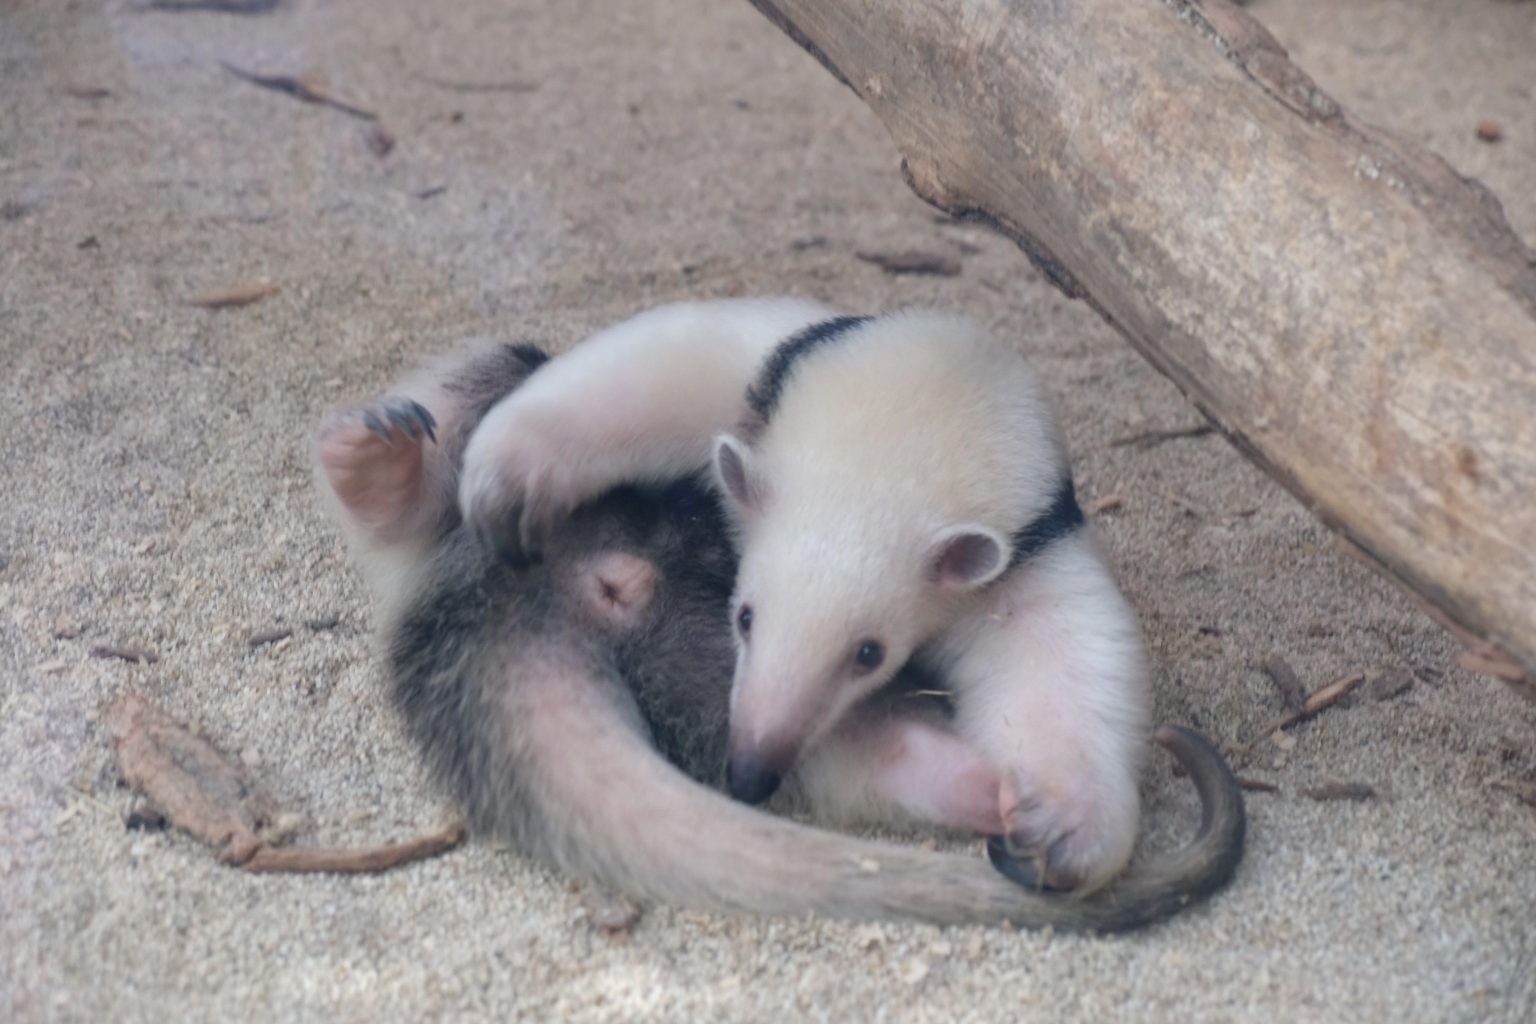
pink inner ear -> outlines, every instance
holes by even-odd
[[[996,539],[986,533],[968,532],[957,534],[944,541],[934,563],[932,573],[934,580],[941,586],[959,588],[975,586],[994,576],[1000,567],[1003,552]]]
[[[745,459],[738,442],[729,437],[721,437],[716,441],[715,458],[718,475],[729,496],[741,510],[752,510],[756,504]]]

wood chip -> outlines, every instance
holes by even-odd
[[[1266,781],[1239,776],[1237,780],[1240,788],[1246,791],[1266,793],[1279,793],[1279,786]]]
[[[92,648],[90,652],[91,657],[101,659],[113,658],[143,664],[152,664],[159,661],[159,657],[155,653],[139,647],[111,645],[101,645]]]
[[[252,634],[247,641],[249,647],[256,648],[272,644],[289,638],[292,634],[292,630],[287,628],[274,628]]]
[[[624,894],[595,883],[586,883],[579,887],[580,899],[586,920],[595,929],[611,937],[625,936],[642,917],[642,908]]]
[[[1492,120],[1485,119],[1478,122],[1475,128],[1475,135],[1481,142],[1494,143],[1500,141],[1503,137],[1503,129],[1501,124]]]
[[[1305,688],[1294,670],[1284,658],[1277,654],[1273,654],[1265,658],[1261,666],[1280,694],[1284,705],[1288,711],[1297,712],[1302,709],[1306,698]]]
[[[374,124],[368,131],[365,138],[370,151],[379,158],[387,157],[395,148],[397,140],[393,133],[380,124]]]
[[[1124,501],[1122,496],[1117,493],[1112,493],[1101,498],[1092,503],[1087,510],[1090,516],[1096,516],[1104,513],[1118,510],[1122,508]]]
[[[249,71],[226,62],[221,62],[221,66],[229,73],[261,87],[284,93],[306,102],[330,107],[366,120],[374,120],[377,116],[375,112],[356,101],[337,94],[316,80],[305,76],[267,75]]]
[[[1206,436],[1214,432],[1214,428],[1209,424],[1199,424],[1186,427],[1141,431],[1112,439],[1109,443],[1109,447],[1114,448],[1130,446],[1134,445],[1142,449],[1148,449],[1173,440]]]
[[[1515,795],[1519,800],[1536,810],[1536,783],[1526,782],[1513,779],[1498,777],[1492,777],[1484,780],[1484,784],[1490,788],[1501,790]]]
[[[1519,683],[1526,679],[1527,673],[1521,665],[1502,653],[1488,649],[1463,652],[1458,659],[1458,665],[1465,670],[1494,677],[1506,682]]]
[[[1342,801],[1361,802],[1376,799],[1377,793],[1371,785],[1358,782],[1333,782],[1303,790],[1303,795],[1315,801],[1324,802]]]
[[[962,266],[958,258],[942,253],[918,250],[901,250],[897,251],[859,251],[855,254],[859,259],[872,264],[892,275],[927,275],[951,277],[961,274]]]
[[[195,295],[187,300],[189,305],[215,310],[244,307],[276,294],[280,289],[275,285],[265,280],[226,288],[209,290]]]

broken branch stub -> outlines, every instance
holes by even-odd
[[[1423,598],[1459,632],[1510,654],[1524,672],[1516,687],[1536,695],[1536,434],[1536,268],[1491,195],[1433,155],[1358,121],[1314,85],[1256,21],[1225,0],[753,0],[754,4],[866,101],[891,132],[913,190],[940,209],[988,222],[1013,238],[1053,284],[1091,304],[1238,446],[1392,579]]]

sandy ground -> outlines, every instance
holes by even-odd
[[[1242,1020],[1467,1021],[1536,1019],[1536,813],[1517,790],[1536,781],[1536,706],[1456,667],[1457,647],[1393,590],[1345,559],[1292,500],[1212,435],[1142,447],[1112,443],[1134,432],[1197,422],[1181,397],[1087,311],[1048,289],[1006,242],[939,220],[904,190],[882,129],[855,100],[743,3],[291,0],[267,16],[148,12],[137,0],[0,2],[0,432],[6,499],[0,510],[0,1018],[8,1020],[403,1020],[489,1017],[648,1020]],[[1026,342],[1060,399],[1086,500],[1123,498],[1095,518],[1156,653],[1157,713],[1234,743],[1255,737],[1281,706],[1257,662],[1280,653],[1311,686],[1354,672],[1406,675],[1297,729],[1289,752],[1265,743],[1243,772],[1280,788],[1250,795],[1251,847],[1236,883],[1211,904],[1144,934],[1110,939],[723,917],[653,908],[627,938],[597,934],[563,881],[484,843],[379,878],[255,878],[224,868],[185,835],[124,829],[132,796],[118,787],[98,713],[120,691],[138,688],[240,755],[305,823],[301,844],[383,842],[451,820],[382,700],[363,593],[312,493],[305,438],[327,407],[368,396],[417,360],[471,334],[515,335],[563,347],[594,326],[665,298],[780,292],[806,294],[855,311],[921,303],[966,309]],[[1501,194],[1516,228],[1536,242],[1536,3],[1262,1],[1253,5],[1323,84],[1364,116],[1427,143]],[[378,156],[366,122],[237,80],[218,64],[317,75],[377,110],[397,145]],[[913,245],[960,258],[959,277],[890,277],[854,253]],[[1150,815],[1164,827],[1188,827],[1191,797],[1160,762],[1147,778]],[[280,293],[238,311],[190,307],[197,292],[264,279]],[[137,644],[160,655],[148,667],[88,657],[96,644]],[[1322,803],[1306,791],[1335,781],[1370,784],[1374,800]],[[1503,123],[1503,142],[1478,142],[1472,127],[1484,117]],[[292,639],[253,651],[248,636],[280,625]],[[81,624],[79,638],[55,638],[58,617]]]

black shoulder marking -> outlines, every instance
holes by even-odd
[[[842,316],[812,324],[780,343],[765,363],[756,381],[749,390],[747,398],[752,414],[758,422],[765,424],[771,417],[782,395],[788,376],[799,359],[823,344],[842,336],[854,328],[873,319],[869,316]]]
[[[1013,535],[1014,548],[1011,565],[1017,565],[1039,553],[1055,541],[1074,532],[1084,524],[1084,516],[1076,500],[1073,482],[1069,474],[1062,479],[1050,505],[1041,513]]]
[[[551,358],[539,345],[529,342],[509,344],[504,348],[508,357],[521,361],[527,368],[529,373],[541,366]]]

